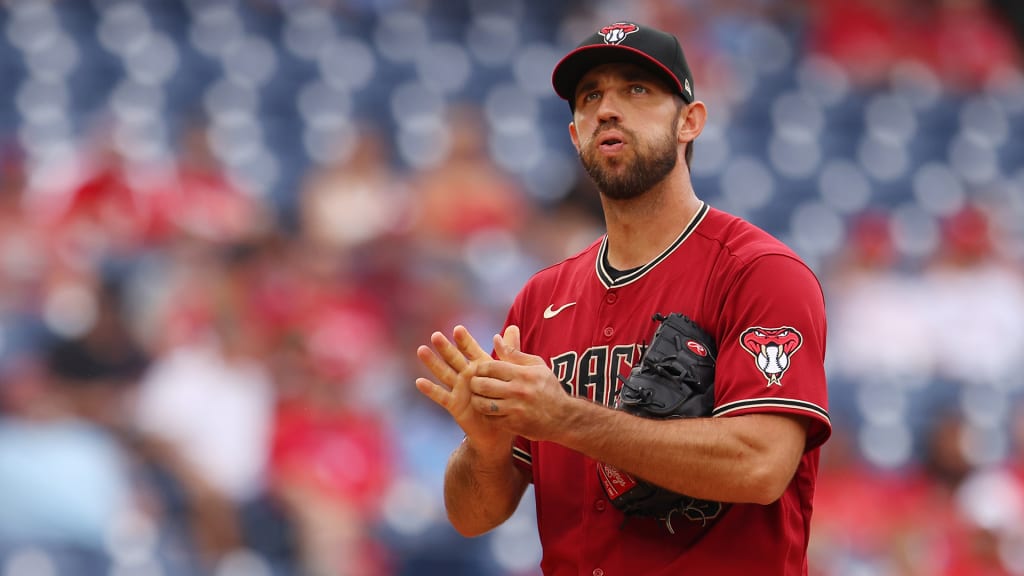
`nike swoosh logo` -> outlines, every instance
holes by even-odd
[[[551,305],[546,308],[543,313],[543,317],[546,319],[550,319],[554,317],[566,309],[576,304],[576,302],[571,302],[566,304],[565,304],[556,309]]]

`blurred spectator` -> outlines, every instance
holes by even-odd
[[[1014,0],[989,0],[989,4],[996,10],[997,14],[1008,21],[1012,30],[1014,31],[1015,38],[1021,51],[1022,56],[1024,56],[1024,5]]]
[[[158,229],[151,199],[158,184],[159,172],[134,160],[126,154],[117,137],[118,125],[110,119],[95,122],[78,156],[50,169],[61,176],[35,177],[28,192],[32,201],[32,213],[45,229],[55,257],[64,265],[77,269],[96,267],[103,258],[131,256],[152,241]]]
[[[411,249],[407,263],[410,285],[417,298],[400,298],[416,324],[402,338],[428,335],[427,327],[452,326],[457,322],[481,326],[484,332],[499,330],[498,314],[514,295],[509,292],[523,274],[532,274],[537,266],[523,253],[521,237],[534,217],[534,209],[521,182],[498,166],[488,153],[487,125],[482,111],[476,103],[461,103],[449,107],[445,115],[450,136],[446,154],[439,164],[419,169],[409,176],[411,224],[407,241]]]
[[[1008,576],[1019,572],[1000,556],[1001,540],[1008,534],[1003,527],[1016,526],[1022,501],[1020,487],[1004,474],[975,467],[968,457],[970,431],[962,417],[954,412],[938,412],[925,435],[921,464],[886,470],[869,466],[856,457],[844,434],[822,462],[821,477],[816,495],[811,547],[814,564],[811,574],[822,576],[854,576],[858,574],[876,574],[888,576],[953,576],[976,575]],[[999,511],[1003,504],[1011,509]]]
[[[358,406],[348,383],[333,377],[301,350],[280,351],[280,377],[288,380],[291,395],[277,405],[271,457],[271,480],[274,493],[282,500],[295,524],[303,573],[312,576],[380,576],[388,573],[387,556],[375,541],[373,528],[379,520],[382,499],[390,485],[395,457],[388,432],[376,414]]]
[[[363,125],[352,141],[335,161],[311,172],[300,194],[302,232],[312,244],[343,251],[371,242],[383,236],[396,233],[401,227],[407,225],[408,191],[397,176],[390,150],[383,136],[373,126]]]
[[[881,381],[896,382],[930,371],[934,360],[934,340],[928,332],[925,319],[930,312],[921,293],[922,287],[917,279],[901,270],[891,237],[890,222],[887,215],[870,212],[862,215],[853,222],[849,239],[827,278],[830,307],[830,326],[829,363],[838,376],[861,382]]]
[[[80,417],[116,432],[125,428],[126,402],[147,366],[149,359],[136,343],[124,318],[120,287],[115,281],[106,281],[92,292],[82,285],[83,299],[78,305],[91,311],[78,332],[57,336],[48,353],[49,367],[70,407]]]
[[[208,128],[204,121],[192,120],[184,128],[176,157],[141,161],[126,152],[126,144],[119,139],[120,124],[98,122],[80,156],[62,169],[68,173],[65,181],[58,179],[55,189],[31,189],[33,212],[45,228],[56,256],[67,265],[76,268],[96,266],[104,258],[132,258],[145,250],[162,245],[174,236],[183,234],[220,242],[237,241],[266,231],[272,223],[266,208],[251,192],[243,189],[229,179],[210,150]]]
[[[811,52],[828,56],[844,67],[857,84],[869,86],[885,85],[894,66],[911,61],[918,62],[931,68],[946,85],[962,90],[978,89],[996,72],[1003,68],[1019,66],[1020,56],[1009,29],[996,17],[985,0],[825,0],[811,4],[811,19],[807,37],[807,47]]]
[[[4,363],[0,376],[0,541],[0,566],[30,551],[39,554],[44,569],[61,570],[61,575],[73,569],[84,576],[103,576],[114,562],[108,544],[121,523],[132,516],[138,504],[129,465],[130,459],[112,433],[101,426],[75,415],[66,398],[50,379],[46,364],[41,358],[26,355]]]
[[[916,572],[906,565],[916,553],[916,543],[913,533],[929,523],[920,520],[920,495],[926,484],[920,476],[905,468],[893,470],[871,466],[858,456],[856,438],[848,429],[843,429],[829,441],[840,440],[823,456],[815,498],[815,514],[812,520],[811,542],[809,546],[812,569],[810,574],[820,576],[852,576],[863,573],[891,576],[907,576],[926,572]]]
[[[268,532],[287,537],[287,530],[280,527],[285,518],[276,514],[265,481],[272,428],[274,385],[266,363],[268,339],[265,327],[257,322],[249,306],[248,289],[256,283],[259,266],[252,254],[244,249],[227,253],[224,259],[204,277],[204,300],[190,302],[198,316],[194,331],[161,353],[142,379],[132,419],[158,469],[172,482],[170,489],[183,495],[185,521],[206,564],[212,567],[239,548],[257,548],[266,543],[261,534]],[[288,555],[288,540],[270,542],[274,549],[257,549],[259,553]],[[246,522],[252,515],[258,520]]]
[[[933,40],[928,46],[927,61],[934,66],[940,77],[956,88],[980,88],[1005,69],[1019,68],[1022,60],[1011,26],[996,14],[987,0],[932,0],[935,4],[933,21],[929,26],[933,32],[925,36]]]
[[[1019,519],[1024,511],[1020,486],[996,468],[978,466],[972,459],[972,435],[977,433],[959,413],[938,413],[928,437],[924,462],[924,469],[933,485],[934,500],[923,504],[944,512],[943,516],[932,516],[931,521],[937,529],[939,538],[929,544],[934,548],[921,556],[934,558],[929,565],[919,561],[919,574],[936,574],[941,576],[980,575],[1008,576],[1019,572],[1018,567],[1008,564],[1000,555],[1000,540],[1004,535],[1004,529]],[[924,510],[917,510],[916,520],[923,529],[930,517]]]
[[[175,162],[168,180],[153,193],[154,228],[163,235],[182,233],[219,242],[239,242],[268,233],[274,224],[274,216],[266,205],[254,193],[227,176],[223,167],[211,149],[209,124],[201,119],[194,119],[186,124],[181,136]]]
[[[982,384],[1004,389],[1021,388],[1020,374],[1024,364],[1024,326],[1018,319],[1024,318],[1024,271],[1017,263],[1006,261],[992,248],[1002,241],[1002,233],[981,206],[969,205],[942,221],[940,246],[923,277],[929,311],[926,317],[928,334],[949,334],[944,338],[932,338],[937,372],[943,376],[965,384]]]
[[[387,555],[374,540],[374,528],[379,520],[382,498],[390,486],[396,457],[391,436],[376,402],[388,402],[397,384],[390,379],[394,346],[385,305],[369,287],[363,284],[344,252],[338,253],[323,245],[299,243],[291,247],[286,266],[291,276],[287,297],[293,299],[278,334],[271,364],[279,396],[275,411],[269,474],[272,490],[283,502],[295,526],[304,575],[376,576],[388,573]]]
[[[921,50],[911,42],[915,35],[907,29],[911,20],[906,12],[913,9],[910,0],[824,0],[811,5],[811,19],[807,41],[809,51],[828,56],[843,66],[856,82],[870,85],[879,83],[887,77],[889,67]]]
[[[444,160],[438,165],[413,174],[411,183],[415,233],[419,241],[444,246],[458,247],[476,233],[498,230],[516,234],[529,217],[530,207],[520,184],[497,167],[487,153],[487,129],[479,109],[469,103],[451,109],[446,117],[451,137],[450,147]]]
[[[26,216],[24,195],[27,177],[24,154],[15,144],[8,144],[0,148],[0,286],[4,287],[0,299],[0,315],[24,307],[30,307],[35,304],[36,294],[45,273],[45,245],[43,232]]]
[[[588,189],[582,190],[573,190],[568,197],[555,205],[546,207],[527,224],[527,232],[522,239],[522,243],[527,252],[536,257],[538,266],[545,266],[576,254],[604,233],[605,225],[598,206],[596,213],[590,202],[598,201],[598,192]],[[580,196],[593,193],[588,199]],[[589,179],[581,179],[581,182],[589,182]]]
[[[832,361],[837,373],[862,380],[880,379],[898,381],[914,375],[947,379],[967,384],[984,384],[1005,388],[1017,388],[1024,350],[1024,327],[1014,319],[1024,317],[1024,275],[1018,265],[998,259],[992,248],[996,233],[982,209],[970,206],[943,221],[940,245],[923,276],[899,272],[889,236],[889,222],[884,215],[867,215],[854,223],[851,241],[830,278],[834,303],[832,311]]]

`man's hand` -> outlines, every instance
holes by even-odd
[[[520,335],[518,327],[509,325],[503,336],[494,335],[494,347],[498,360],[488,358],[478,363],[473,376],[468,382],[473,395],[471,401],[477,413],[489,415],[495,423],[507,430],[533,440],[556,440],[559,430],[563,429],[570,405],[574,401],[563,389],[560,383],[542,358],[522,352],[520,348]]]
[[[529,482],[528,476],[513,465],[512,444],[516,433],[502,425],[500,417],[495,415],[489,403],[483,404],[472,392],[470,384],[481,364],[493,361],[464,327],[458,325],[453,331],[452,342],[439,332],[431,335],[431,346],[420,346],[417,351],[418,357],[439,382],[417,377],[416,386],[421,392],[439,405],[445,408],[466,434],[466,439],[452,454],[445,472],[445,503],[449,520],[458,532],[468,537],[485,533],[507,520],[516,510]],[[505,338],[495,338],[502,343],[505,350],[519,346],[518,329],[508,329]]]
[[[417,348],[417,356],[436,378],[437,382],[424,378],[416,378],[416,387],[423,394],[448,411],[457,424],[462,428],[472,448],[483,455],[488,455],[508,457],[515,434],[502,426],[487,404],[480,404],[483,400],[474,401],[474,395],[470,387],[470,381],[476,373],[480,363],[492,361],[491,355],[484,351],[464,326],[456,326],[453,332],[454,344],[439,332],[433,333],[430,340],[432,347],[424,345]],[[518,329],[516,329],[514,346],[518,347]],[[504,341],[496,336],[495,341]]]

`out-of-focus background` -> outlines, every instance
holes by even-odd
[[[486,537],[464,540],[446,524],[441,494],[444,464],[461,435],[444,413],[415,392],[416,346],[461,322],[484,338],[500,329],[507,306],[529,274],[583,247],[603,232],[599,203],[568,142],[568,107],[551,93],[550,72],[557,59],[600,25],[623,19],[656,24],[680,35],[711,118],[695,148],[694,185],[710,204],[743,216],[789,243],[819,273],[830,315],[828,362],[834,435],[824,450],[810,549],[814,576],[959,576],[1024,574],[1024,98],[1022,4],[1017,0],[654,0],[623,3],[570,0],[13,0],[0,3],[0,576],[480,576],[536,576],[539,553],[531,492],[513,519]]]

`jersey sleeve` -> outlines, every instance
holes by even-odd
[[[818,279],[806,265],[790,255],[769,254],[758,258],[746,266],[725,298],[720,316],[719,355],[716,368],[715,387],[716,401],[713,417],[726,417],[759,412],[788,413],[807,417],[811,423],[808,430],[808,450],[823,444],[832,432],[827,403],[827,387],[824,364],[826,334],[827,330],[824,299]]]
[[[526,473],[531,482],[533,477],[532,446],[532,442],[523,437],[516,437],[513,443],[512,450],[512,456],[514,465],[522,471]]]

